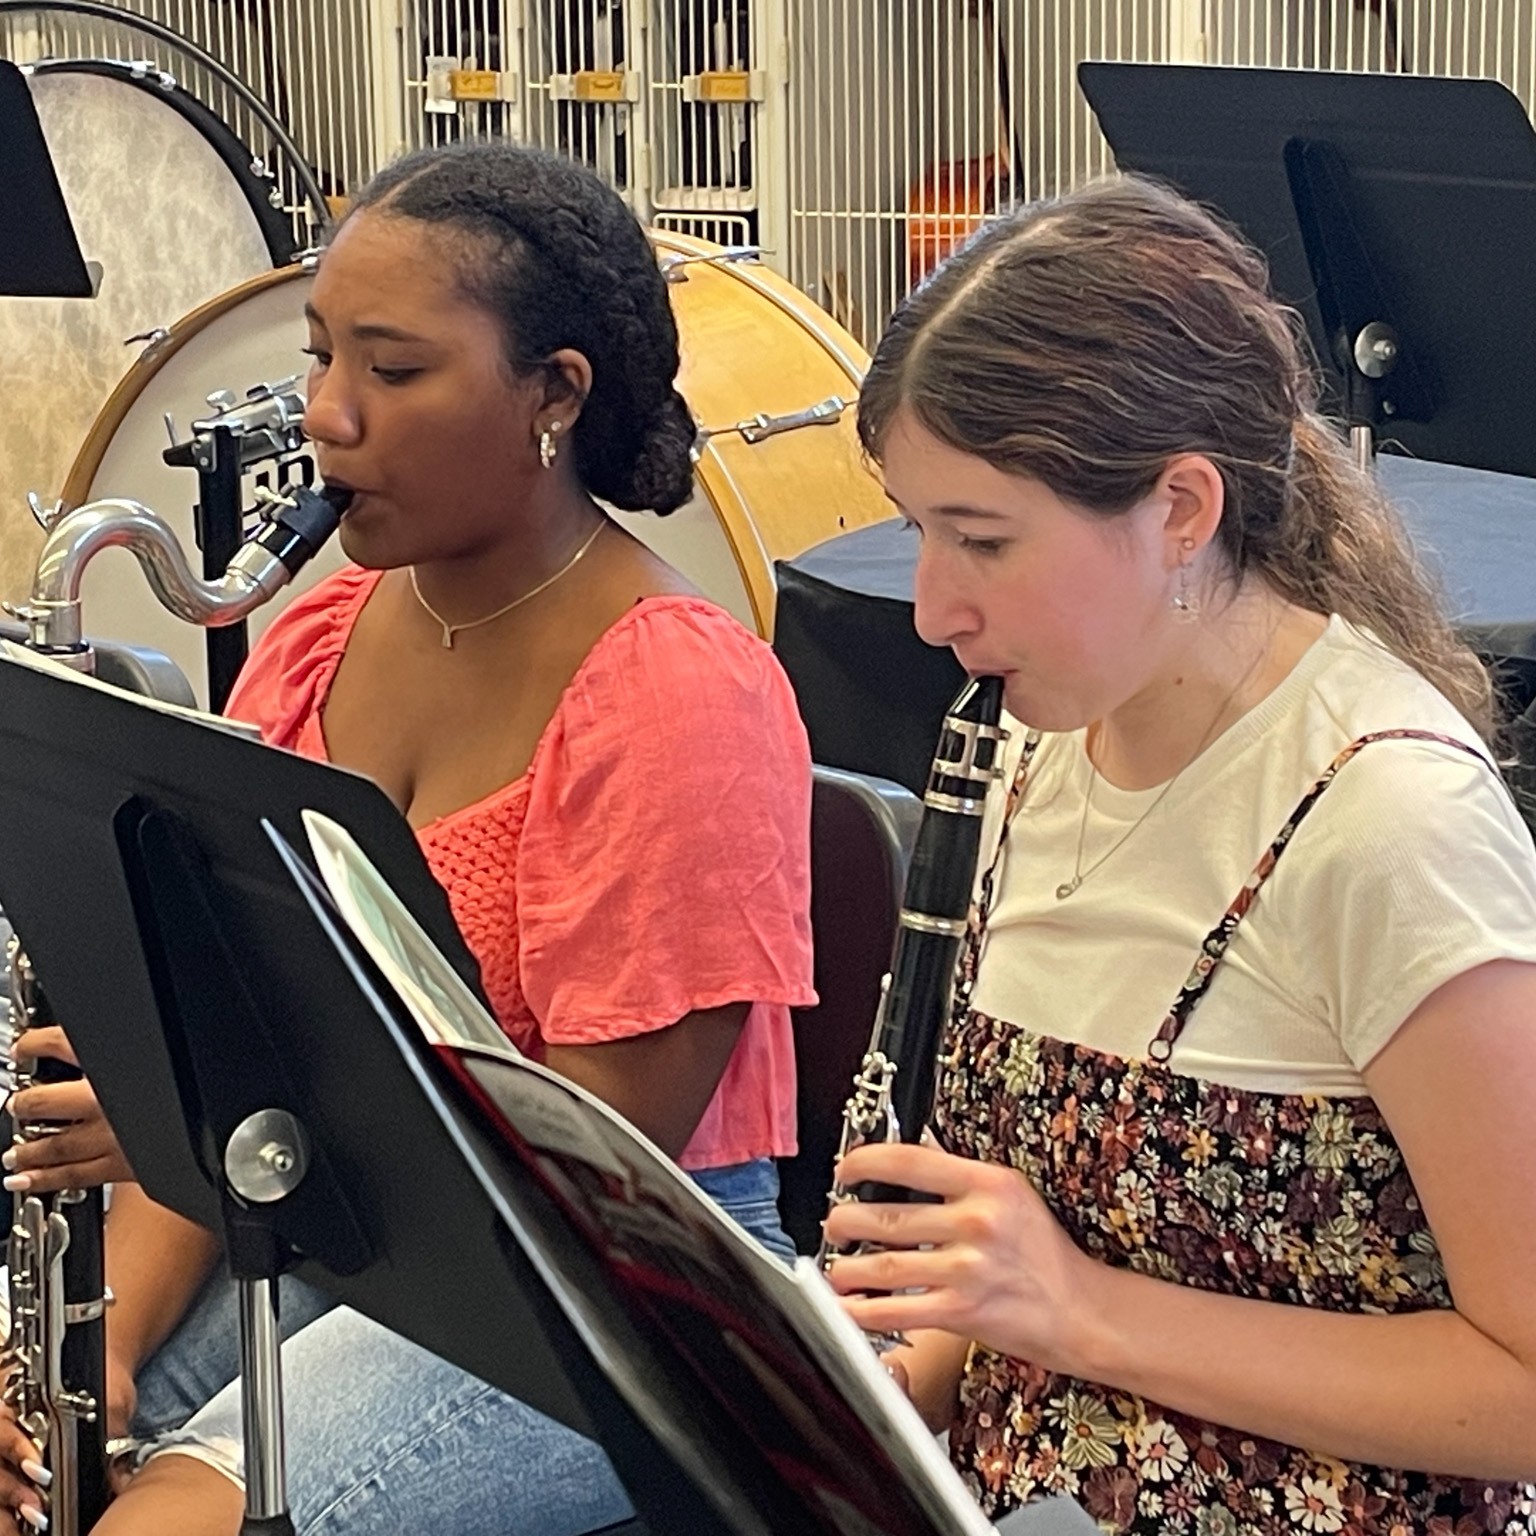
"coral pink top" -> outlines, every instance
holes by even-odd
[[[523,776],[486,797],[419,829],[421,847],[481,968],[485,992],[510,1039],[536,1059],[546,1044],[592,1044],[666,1027],[692,1012],[747,1000],[753,1004],[723,1079],[679,1162],[690,1169],[722,1166],[795,1151],[795,1080],[789,1008],[814,1003],[809,920],[810,758],[791,688],[769,649],[722,610],[698,598],[669,595],[640,600],[600,637],[567,686]],[[257,643],[229,701],[228,714],[257,726],[270,743],[326,761],[322,715],[355,621],[381,574],[349,566],[291,602]]]

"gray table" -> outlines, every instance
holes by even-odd
[[[1513,654],[1536,654],[1536,480],[1383,455],[1379,470],[1421,552],[1441,577],[1456,620],[1497,643],[1489,647]],[[808,551],[792,562],[797,569],[854,592],[910,601],[918,539],[894,520],[838,536]]]

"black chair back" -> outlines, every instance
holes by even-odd
[[[815,771],[812,823],[812,920],[818,1005],[794,1012],[798,1095],[798,1154],[780,1162],[780,1207],[786,1231],[801,1253],[813,1253],[818,1245],[846,1101],[857,1069],[870,1041],[882,979],[890,963],[906,865],[922,809],[917,797],[890,781],[818,766]]]
[[[792,683],[816,763],[893,780],[919,796],[924,788],[945,712],[966,680],[964,671],[948,647],[930,647],[914,632],[912,602],[850,590],[780,562],[776,567],[777,591],[773,648]]]

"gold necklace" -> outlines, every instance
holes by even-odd
[[[1147,819],[1172,789],[1183,772],[1200,754],[1204,746],[1204,741],[1191,759],[1164,785],[1162,790],[1126,833],[1085,870],[1082,865],[1086,828],[1093,789],[1098,777],[1098,772],[1088,751],[1085,740],[1085,756],[1088,760],[1090,779],[1084,798],[1084,805],[1079,827],[1073,877],[1056,887],[1055,895],[1058,900],[1064,900],[1074,894],[1081,884],[1126,842]]]
[[[1073,876],[1055,888],[1055,897],[1062,901],[1074,894],[1084,881],[1117,852],[1153,813],[1171,791],[1185,771],[1197,760],[1216,733],[1217,726],[1258,664],[1257,660],[1245,672],[1222,702],[1191,757],[1167,782],[1157,796],[1126,832],[1103,854],[1084,870],[1082,865],[1087,821],[1094,786],[1099,775],[1089,751],[1085,732],[1084,752],[1088,762],[1090,776],[1080,820]]]
[[[454,636],[458,633],[488,624],[537,596],[568,573],[589,550],[608,524],[604,518],[572,556],[561,568],[529,591],[491,613],[474,620],[450,625],[427,601],[420,590],[414,565],[408,570],[412,590],[419,605],[442,629],[442,648],[452,649]]]

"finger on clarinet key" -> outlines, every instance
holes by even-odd
[[[967,1162],[931,1145],[921,1146],[895,1142],[891,1143],[866,1143],[848,1152],[835,1167],[834,1176],[841,1183],[881,1182],[898,1185],[932,1195],[948,1196],[965,1189]]]
[[[78,1059],[63,1029],[56,1025],[40,1025],[22,1032],[13,1039],[9,1053],[12,1061],[22,1056],[51,1058],[79,1067]]]
[[[824,1224],[827,1240],[841,1250],[863,1243],[869,1243],[891,1248],[913,1248],[952,1241],[954,1236],[954,1218],[946,1206],[923,1202],[906,1204],[848,1201],[835,1206],[828,1214]]]

